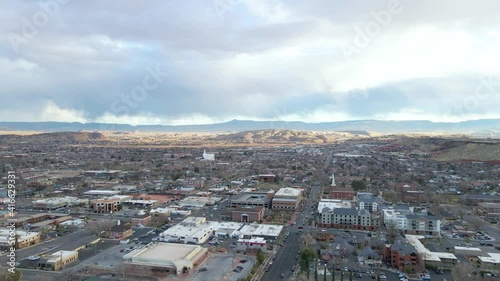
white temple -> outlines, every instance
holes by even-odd
[[[207,151],[205,150],[204,149],[203,156],[203,160],[205,160],[214,161],[215,159],[215,154],[205,152]]]

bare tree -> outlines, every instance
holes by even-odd
[[[61,273],[61,274],[57,279],[57,280],[66,281],[80,281],[81,279],[78,275],[78,273],[76,269],[72,268],[67,268],[69,269],[64,269]]]
[[[469,263],[462,263],[455,265],[456,266],[452,269],[451,274],[454,281],[465,281],[474,280],[476,279],[474,278],[479,276],[474,276],[478,273],[474,270],[475,268]]]

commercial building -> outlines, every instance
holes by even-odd
[[[230,211],[231,215],[232,221],[239,222],[257,222],[263,219],[264,217],[264,212],[265,208],[262,206],[258,206],[260,207],[243,207],[235,208]]]
[[[50,255],[46,258],[43,258],[38,261],[38,264],[39,268],[46,270],[50,270],[55,271],[63,269],[64,266],[68,264],[72,263],[78,260],[78,251],[67,251],[61,250]]]
[[[214,233],[217,223],[215,222],[207,222],[205,217],[190,217],[176,225],[166,230],[160,234],[160,241],[169,242],[177,242],[193,244],[201,244],[206,242]]]
[[[119,210],[121,202],[122,201],[118,198],[114,198],[111,197],[107,198],[92,200],[91,207],[93,212],[98,213],[108,213],[120,211]]]
[[[496,270],[500,269],[500,254],[498,253],[487,253],[487,255],[485,256],[478,256],[479,264],[481,269],[485,270],[489,270],[491,269]]]
[[[263,238],[267,240],[276,240],[283,231],[283,226],[279,225],[269,225],[253,223],[248,225],[243,226],[240,230],[240,238],[247,239],[255,238],[259,237]]]
[[[243,193],[230,200],[231,208],[246,207],[257,207],[261,206],[267,209],[271,207],[272,198],[274,194],[274,191],[267,191],[265,192],[255,192]]]
[[[75,197],[66,196],[64,197],[56,197],[48,198],[32,201],[32,205],[33,209],[40,210],[54,210],[67,207],[80,205],[81,204],[88,204],[90,200],[86,199],[82,199]]]
[[[144,276],[148,276],[156,278],[164,278],[169,275],[182,276],[186,276],[192,274],[199,265],[209,256],[206,248],[196,245],[189,245],[173,243],[157,243],[141,249],[137,249],[129,253],[124,256],[125,262],[125,270],[127,274]]]
[[[299,188],[294,188],[286,187],[278,190],[274,196],[272,200],[272,209],[294,210],[298,207],[300,202],[302,199],[303,189]]]
[[[405,271],[405,267],[409,266],[415,270],[419,262],[417,249],[412,245],[403,240],[398,240],[393,244],[386,245],[384,249],[384,253],[383,257],[384,261],[388,264],[393,268],[397,268],[399,271]]]
[[[350,201],[354,200],[355,195],[356,193],[353,188],[346,187],[342,187],[332,186],[331,189],[331,197],[332,199],[345,200],[350,200]]]
[[[9,228],[0,228],[0,248],[5,249],[10,249],[15,243],[15,249],[19,249],[33,245],[39,243],[41,239],[41,236],[39,232],[28,232],[19,230],[15,230],[15,236],[12,236]],[[16,235],[17,237],[17,244],[15,240]]]
[[[209,206],[213,205],[220,201],[223,198],[219,197],[199,197],[191,196],[185,198],[179,202],[179,205],[185,207],[196,208],[200,208],[204,207],[208,205]]]
[[[241,251],[245,251],[248,249],[260,249],[264,251],[268,250],[267,249],[267,243],[265,239],[261,237],[255,237],[257,238],[245,239],[240,239],[238,240],[236,245],[236,249]]]
[[[106,231],[106,237],[113,239],[124,239],[132,235],[132,226],[130,223],[126,224],[121,224],[120,220],[119,222]]]
[[[407,242],[413,246],[423,261],[425,266],[429,266],[430,265],[436,267],[448,269],[452,268],[457,264],[458,260],[454,254],[446,252],[433,252],[428,249],[424,246],[420,240],[425,238],[425,236],[417,235],[405,235]]]
[[[143,210],[140,210],[136,216],[132,217],[132,225],[135,226],[147,226],[151,223],[152,217],[150,214],[146,214]]]
[[[496,218],[500,217],[500,203],[484,202],[482,202],[477,204],[478,208],[478,211],[484,216],[490,218]]]

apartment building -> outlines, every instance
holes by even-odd
[[[404,216],[398,217],[397,228],[403,230],[405,234],[423,235],[440,236],[441,222],[439,218],[435,216],[413,214],[409,214]]]
[[[369,230],[373,230],[377,229],[379,224],[378,219],[368,211],[363,209],[361,210],[350,208],[338,208],[331,210],[328,208],[324,208],[319,217],[319,227],[327,227],[345,229],[354,229]]]
[[[357,197],[358,205],[359,209],[368,210],[366,211],[373,212],[378,212],[379,208],[379,204],[377,198],[371,193],[364,193],[358,192]]]

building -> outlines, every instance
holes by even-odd
[[[267,243],[265,239],[261,237],[256,237],[258,238],[244,239],[240,239],[238,240],[236,245],[236,249],[241,251],[245,251],[248,249],[261,249],[262,251],[266,251],[267,249]]]
[[[91,206],[93,212],[96,213],[107,213],[116,212],[120,210],[121,206],[121,200],[118,198],[113,198],[109,198],[97,199],[92,201]]]
[[[110,171],[102,170],[90,170],[88,171],[84,171],[83,174],[84,176],[89,177],[107,178],[114,177],[118,177],[120,172],[120,170],[108,170]]]
[[[353,188],[347,187],[341,187],[333,186],[331,190],[331,197],[332,199],[345,200],[350,200],[350,201],[354,200],[355,195],[356,193]]]
[[[272,174],[261,174],[257,176],[259,182],[269,183],[273,183],[277,181],[277,179],[276,175]]]
[[[467,194],[460,196],[463,202],[464,202],[469,205],[477,205],[478,203],[485,202],[496,203],[500,203],[500,195],[479,194],[478,194]]]
[[[67,251],[61,250],[50,255],[46,258],[43,258],[38,261],[38,264],[39,268],[46,270],[58,271],[63,269],[65,265],[72,263],[78,260],[78,251]]]
[[[264,216],[264,212],[265,208],[263,206],[259,206],[257,207],[243,207],[235,208],[230,211],[231,215],[232,221],[239,222],[257,222],[263,220]]]
[[[66,196],[64,197],[56,197],[48,198],[32,201],[32,205],[33,209],[40,210],[56,210],[56,209],[69,207],[71,206],[86,205],[89,203],[89,199],[82,199],[75,197]]]
[[[150,214],[145,214],[144,211],[140,210],[136,216],[132,217],[132,225],[135,226],[147,226],[151,223],[152,217]]]
[[[357,197],[358,205],[359,209],[363,209],[369,211],[370,213],[373,212],[378,212],[379,208],[379,204],[377,198],[371,193],[366,193],[358,192]]]
[[[436,236],[440,236],[441,226],[441,222],[439,218],[435,216],[423,215],[409,214],[404,216],[398,217],[398,223],[397,228],[402,230],[405,234],[428,235]]]
[[[255,192],[243,193],[230,200],[231,208],[246,207],[258,207],[260,206],[269,209],[271,206],[272,198],[275,192],[271,191],[266,192]]]
[[[478,255],[479,265],[482,270],[496,270],[500,269],[500,254],[498,253],[487,253],[487,255],[485,256],[479,256]]]
[[[274,242],[279,237],[283,230],[283,226],[279,225],[269,225],[253,223],[243,226],[239,231],[239,237],[243,239],[248,239],[260,237],[265,239],[269,241],[273,240]]]
[[[130,224],[123,224],[118,220],[117,224],[112,226],[109,230],[106,231],[106,236],[107,238],[116,239],[124,239],[132,235],[132,225]]]
[[[0,248],[5,250],[9,250],[14,245],[17,250],[33,245],[40,243],[41,238],[41,234],[38,232],[28,232],[20,230],[15,230],[15,237],[11,236],[11,228],[0,228]],[[17,244],[15,239],[17,235]]]
[[[91,196],[110,196],[117,195],[121,193],[120,191],[112,190],[90,190],[88,191],[83,193],[84,195]]]
[[[53,183],[52,179],[47,176],[36,176],[28,179],[27,180],[28,186],[30,187],[34,187],[38,189],[48,186],[52,185]]]
[[[457,264],[458,260],[454,254],[446,252],[435,252],[431,251],[424,246],[420,240],[424,239],[426,236],[416,235],[405,235],[406,241],[415,248],[422,261],[423,261],[425,266],[430,266],[447,269],[451,269]]]
[[[424,191],[416,190],[417,191],[413,191],[409,190],[411,191],[403,191],[401,194],[402,202],[409,203],[418,203],[422,201],[422,197],[424,196]]]
[[[363,209],[359,210],[351,208],[336,208],[332,210],[328,208],[323,208],[322,212],[319,215],[318,225],[321,227],[326,227],[346,229],[374,230],[378,228],[379,224],[378,216],[370,214],[368,211]]]
[[[188,245],[173,243],[158,243],[141,249],[137,249],[129,253],[124,256],[125,262],[125,273],[133,275],[148,276],[156,278],[164,278],[169,275],[180,276],[186,276],[192,274],[195,270],[208,256],[208,252],[206,248],[196,245]]]
[[[477,204],[478,208],[478,211],[484,216],[490,218],[496,218],[500,217],[500,203],[484,202],[482,202]]]
[[[169,242],[177,242],[189,244],[202,244],[206,242],[214,233],[217,223],[207,222],[205,217],[188,217],[183,221],[176,225],[166,230],[160,234],[160,241]]]
[[[180,201],[179,204],[180,206],[194,208],[201,208],[207,206],[211,206],[215,204],[221,200],[223,198],[213,196],[207,197],[203,197],[189,196]]]
[[[204,160],[210,161],[214,161],[215,159],[215,154],[211,153],[207,153],[205,149],[202,156],[203,161]]]
[[[294,211],[299,205],[302,199],[303,189],[299,188],[292,188],[286,187],[278,190],[274,196],[272,200],[272,209],[292,210]]]
[[[396,268],[400,271],[405,271],[406,268],[409,267],[413,270],[415,270],[419,262],[418,255],[416,248],[412,245],[400,239],[401,240],[397,240],[395,244],[388,244],[384,249],[384,254],[383,259],[385,263],[389,265],[393,268]]]
[[[317,210],[320,215],[326,207],[330,210],[327,211],[331,211],[337,208],[350,208],[352,207],[351,202],[339,200],[340,199],[322,199],[318,202],[318,206]]]

